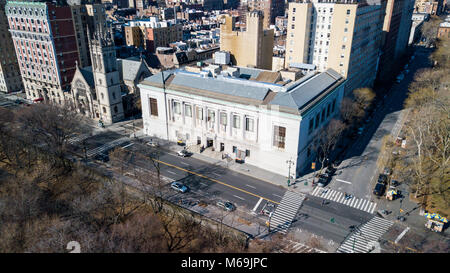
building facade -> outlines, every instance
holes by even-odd
[[[285,66],[289,67],[293,64],[314,64],[320,72],[331,68],[347,78],[346,89],[346,94],[359,87],[372,86],[376,77],[378,67],[382,34],[386,5],[385,0],[349,1],[345,2],[331,1],[325,2],[313,0],[302,3],[289,3],[287,39],[286,44],[286,57]]]
[[[406,49],[408,44],[412,22],[412,16],[414,9],[414,0],[387,0],[386,14],[383,27],[383,41],[378,76],[381,81],[389,81],[394,75],[397,69],[396,64],[397,59],[402,56]]]
[[[64,94],[70,90],[70,84],[76,69],[76,62],[79,62],[79,57],[76,36],[70,6],[55,4],[48,2],[32,2],[8,1],[5,7],[11,34],[13,40],[27,99],[35,99],[40,98],[58,104],[64,104]]]
[[[415,3],[415,12],[420,13],[425,13],[433,15],[440,15],[444,10],[444,1],[442,0],[432,1],[434,0],[416,0]]]
[[[321,73],[313,73],[293,82],[285,83],[269,83],[261,81],[245,80],[245,74],[252,74],[258,79],[258,73],[280,76],[274,72],[243,68],[215,66],[209,70],[203,70],[199,73],[180,71],[166,71],[147,78],[140,84],[144,133],[151,136],[173,141],[181,140],[187,144],[188,149],[197,151],[199,146],[223,159],[228,158],[249,164],[286,176],[291,167],[291,176],[298,176],[310,167],[310,162],[315,158],[313,145],[316,135],[321,127],[325,126],[331,119],[339,113],[339,108],[343,95],[345,81],[342,76],[331,69]],[[289,161],[294,165],[289,165]]]
[[[439,25],[437,37],[440,38],[450,38],[450,22],[443,22]]]
[[[275,24],[275,18],[278,16],[285,16],[285,1],[283,0],[246,0],[248,11],[262,11],[264,15],[263,26],[267,30],[271,25]]]
[[[247,67],[245,66],[271,70],[272,68],[272,62],[274,38],[274,30],[265,30],[263,27],[263,15],[259,12],[248,12],[246,18],[246,27],[245,32],[235,29],[236,17],[226,16],[225,19],[225,24],[222,24],[220,28],[220,50],[230,52],[231,56],[231,60],[234,65]]]
[[[9,30],[8,20],[5,13],[5,8],[6,0],[0,0],[0,38],[2,39],[2,43],[0,45],[0,92],[8,93],[13,92],[17,92],[23,90],[23,86],[19,67],[16,54],[14,45]]]
[[[96,25],[102,25],[106,26],[106,18],[104,6],[101,4],[83,4],[81,5],[72,5],[71,9],[74,26],[76,32],[76,36],[78,49],[80,56],[80,63],[81,67],[91,66],[91,61],[87,34],[88,32],[88,28],[90,33],[93,33]]]
[[[171,42],[181,41],[183,37],[183,30],[181,24],[173,24],[168,21],[159,21],[155,16],[146,20],[141,20],[131,21],[126,24],[124,28],[125,32],[126,44],[138,48],[144,49],[150,52],[154,53],[157,47],[167,47]]]

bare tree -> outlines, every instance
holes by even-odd
[[[341,139],[343,133],[346,127],[342,121],[336,119],[332,119],[327,126],[323,127],[318,134],[318,138],[315,146],[316,154],[318,160],[321,164],[321,169],[320,167],[319,173],[321,173],[324,167],[326,162],[329,158],[332,152],[335,148],[337,144]]]

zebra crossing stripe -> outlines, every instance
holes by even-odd
[[[316,187],[311,193],[311,195],[336,202],[348,206],[352,207],[356,209],[362,210],[372,214],[375,210],[376,206],[376,203],[366,199],[353,197],[345,199],[345,194],[341,192],[335,190]]]

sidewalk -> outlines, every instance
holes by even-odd
[[[209,157],[202,154],[194,152],[192,157],[208,163],[217,165],[248,176],[282,187],[288,190],[300,193],[310,193],[314,188],[311,184],[313,173],[307,175],[294,181],[293,180],[288,188],[287,183],[287,177],[274,173],[268,171],[249,164],[240,164],[233,161],[224,160]],[[182,147],[173,142],[145,135],[142,130],[136,131],[136,137],[144,141],[156,140],[160,146],[164,146],[171,151],[176,152],[182,149]]]

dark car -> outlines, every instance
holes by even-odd
[[[318,182],[317,182],[319,187],[325,187],[331,179],[330,179],[331,177],[326,173],[319,175],[318,178]]]
[[[95,156],[95,160],[98,160],[104,162],[108,162],[109,160],[109,156],[107,154],[101,153]]]
[[[325,173],[329,175],[330,176],[335,175],[333,174],[337,171],[336,170],[334,167],[330,166],[326,169]]]
[[[378,181],[376,182],[380,183],[385,184],[383,185],[387,184],[388,177],[386,177],[388,176],[384,174],[380,174],[378,178]]]
[[[215,204],[218,206],[222,208],[227,211],[233,211],[237,208],[230,202],[219,201]]]
[[[374,191],[373,189],[373,194],[377,195],[378,196],[382,196],[384,193],[386,188],[385,184],[381,183],[377,183],[375,186]]]

